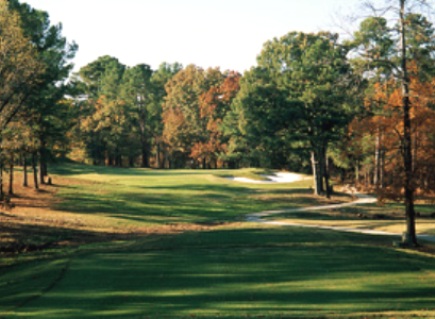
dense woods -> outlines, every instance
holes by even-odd
[[[8,171],[11,182],[14,175],[14,164],[23,166],[25,186],[30,185],[26,172],[31,172],[34,187],[47,182],[50,161],[67,157],[90,164],[127,167],[176,168],[218,168],[259,167],[284,169],[313,173],[315,194],[331,196],[333,179],[377,190],[382,198],[405,199],[410,243],[415,243],[413,196],[435,191],[435,82],[434,29],[432,23],[419,10],[409,11],[409,5],[426,2],[397,0],[386,15],[374,15],[362,20],[352,39],[340,39],[338,35],[326,31],[315,34],[293,32],[266,42],[258,56],[258,64],[244,73],[216,68],[203,69],[199,66],[163,63],[154,71],[148,64],[126,66],[114,56],[103,56],[81,68],[77,74],[71,75],[72,61],[78,46],[62,37],[62,25],[51,25],[48,14],[34,9],[16,0],[0,0],[0,172]],[[7,184],[0,175],[0,199],[7,200],[5,185],[9,185],[8,194],[13,195],[12,182]]]

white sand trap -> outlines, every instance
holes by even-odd
[[[307,179],[311,178],[310,177],[300,174],[288,172],[279,172],[272,175],[261,175],[267,179],[266,181],[255,180],[243,177],[234,177],[228,178],[234,181],[239,182],[257,184],[262,184],[285,183],[290,183],[300,181]]]

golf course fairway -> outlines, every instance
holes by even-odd
[[[246,222],[246,214],[272,209],[321,205],[327,200],[310,196],[309,181],[272,185],[235,183],[224,177],[235,174],[246,175],[252,171],[160,171],[133,169],[128,170],[90,167],[70,164],[58,167],[53,179],[56,189],[50,207],[43,211],[35,208],[39,223],[20,225],[27,230],[26,241],[51,242],[47,248],[14,254],[2,254],[0,281],[0,318],[295,318],[435,318],[435,257],[428,242],[426,251],[396,249],[392,244],[396,237],[365,235],[295,227],[276,227]],[[350,200],[340,196],[331,200],[335,202]],[[53,223],[56,218],[63,222]]]

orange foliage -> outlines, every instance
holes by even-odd
[[[384,84],[376,83],[364,102],[365,107],[372,112],[372,116],[359,120],[355,119],[350,125],[349,130],[353,137],[353,145],[360,145],[359,149],[362,154],[362,145],[368,136],[372,146],[366,146],[372,157],[375,153],[375,140],[377,139],[378,146],[385,156],[384,171],[386,178],[384,192],[385,196],[399,198],[402,191],[404,174],[402,154],[403,119],[402,100],[402,92],[398,84],[393,81],[388,81]],[[423,82],[414,77],[410,82],[411,96],[411,108],[410,112],[411,118],[413,159],[415,180],[413,181],[415,189],[419,192],[435,191],[435,111],[433,107],[435,103],[435,79],[429,82]]]
[[[211,88],[200,97],[200,116],[206,123],[207,137],[207,141],[196,143],[193,147],[191,151],[190,157],[198,161],[204,160],[209,163],[212,162],[216,162],[219,154],[220,153],[226,152],[226,144],[222,142],[223,135],[220,128],[223,118],[233,99],[236,95],[239,89],[240,74],[232,72],[225,79],[220,86]]]
[[[183,125],[185,120],[183,114],[179,109],[173,108],[169,108],[163,112],[162,117],[165,124],[164,128],[163,135],[164,142],[171,146],[173,148],[179,147],[176,142],[174,138],[180,131]]]
[[[168,95],[163,109],[162,120],[164,125],[163,138],[170,154],[178,152],[193,159],[196,164],[209,167],[217,167],[220,154],[227,151],[221,126],[223,119],[230,108],[232,101],[239,89],[239,82],[241,75],[235,72],[223,74],[217,69],[210,69],[205,72],[193,66],[189,66],[183,72],[179,72],[166,86]]]

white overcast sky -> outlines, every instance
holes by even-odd
[[[103,55],[112,55],[128,66],[145,63],[156,69],[161,62],[180,62],[185,66],[192,63],[205,68],[219,66],[222,71],[228,69],[242,72],[256,64],[256,56],[260,53],[264,42],[292,31],[315,32],[322,30],[338,30],[335,26],[336,17],[357,13],[360,8],[361,0],[22,0],[35,8],[49,12],[52,23],[63,23],[63,34],[68,40],[77,42],[79,49],[75,59],[76,70]]]

